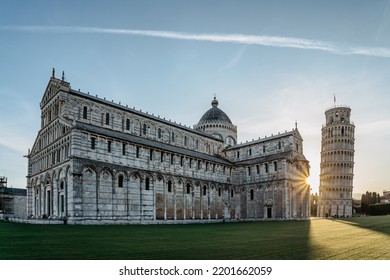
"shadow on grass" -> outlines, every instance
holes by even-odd
[[[176,225],[81,226],[71,225],[35,225],[0,223],[0,259],[8,259],[23,260],[32,259],[81,260],[102,259],[106,260],[131,259],[146,260],[150,259],[159,260],[224,260],[239,259],[248,260],[252,259],[277,260],[305,260],[310,258],[309,232],[310,226],[310,221],[271,221],[265,222]]]
[[[375,231],[389,235],[390,235],[390,215],[385,215],[387,216],[376,216],[362,217],[343,219],[335,219],[336,222],[344,223],[350,225],[358,227]]]

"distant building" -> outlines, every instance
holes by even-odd
[[[354,166],[354,137],[355,125],[350,121],[351,109],[346,106],[336,106],[325,111],[326,125],[322,127],[321,161],[320,168],[320,179],[318,209],[317,215],[320,217],[352,217],[352,211],[353,172]]]
[[[0,178],[0,219],[15,218],[27,218],[27,189],[11,188],[7,188],[7,178],[2,176]]]
[[[390,191],[388,191],[384,190],[383,192],[383,196],[380,197],[380,202],[383,203],[390,203]]]
[[[228,219],[306,219],[310,217],[309,187],[306,183],[310,166],[303,153],[303,140],[298,129],[241,144],[237,144],[237,128],[220,108],[216,98],[197,124],[192,128],[100,98],[72,89],[67,80],[55,78],[54,72],[43,95],[41,103],[41,126],[28,158],[28,214],[30,219],[67,219],[68,223],[82,224],[105,223],[147,223],[220,221]],[[191,104],[181,104],[190,110]]]

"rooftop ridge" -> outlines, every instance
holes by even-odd
[[[116,103],[112,100],[110,101],[105,98],[106,97],[102,98],[97,95],[92,95],[88,93],[83,92],[79,90],[75,90],[71,88],[70,91],[74,94],[80,95],[103,103],[108,105],[117,107],[121,109],[123,109],[135,114],[162,122],[176,127],[182,129],[189,131],[189,132],[198,134],[202,136],[210,138],[214,140],[220,140],[208,134],[201,132],[203,131],[196,130],[192,127],[188,125],[184,125],[175,121],[171,121],[171,119],[168,120],[165,118],[160,117],[160,115],[149,114],[147,111],[143,113],[142,109],[137,110],[135,107],[132,108],[127,105],[123,105],[119,102],[120,103]]]

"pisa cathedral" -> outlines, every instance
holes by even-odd
[[[41,115],[41,126],[34,143],[28,154],[28,173],[27,177],[28,215],[30,220],[64,220],[71,224],[131,224],[213,222],[227,220],[306,219],[310,216],[309,202],[310,188],[306,182],[310,166],[303,153],[303,140],[297,128],[271,136],[237,144],[237,128],[225,112],[220,109],[218,101],[214,98],[209,108],[192,128],[125,106],[71,88],[70,82],[55,77],[54,69],[40,103]]]

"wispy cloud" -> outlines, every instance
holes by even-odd
[[[252,45],[258,45],[271,47],[303,49],[312,50],[316,50],[333,53],[341,55],[360,55],[382,57],[390,58],[390,48],[368,47],[351,46],[347,47],[341,46],[333,42],[324,41],[300,38],[276,36],[237,34],[223,34],[201,33],[189,33],[169,31],[151,30],[117,29],[73,26],[1,26],[0,31],[40,32],[71,33],[86,33],[109,34],[141,36],[153,37],[178,40],[204,41],[222,43],[234,43]]]

